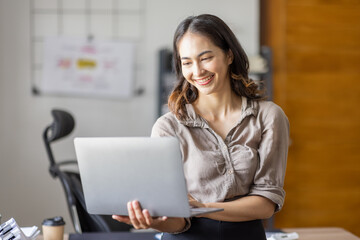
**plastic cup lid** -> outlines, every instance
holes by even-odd
[[[65,225],[65,223],[62,217],[60,216],[55,216],[57,217],[45,219],[42,223],[42,225],[49,226],[58,226]]]

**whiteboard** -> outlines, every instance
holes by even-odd
[[[145,0],[104,0],[100,1],[88,0],[30,0],[30,12],[31,82],[32,89],[34,94],[121,98],[129,98],[134,94],[137,82],[142,70],[136,62],[138,52],[142,52],[145,15]],[[85,49],[92,49],[97,51],[92,53],[83,51]],[[112,51],[105,52],[107,48]]]
[[[134,63],[134,45],[132,42],[116,41],[92,41],[84,39],[75,39],[63,37],[49,37],[45,39],[44,50],[43,76],[40,87],[40,91],[45,94],[56,94],[67,95],[88,96],[118,98],[127,98],[132,96],[133,91]]]

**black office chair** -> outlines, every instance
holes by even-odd
[[[53,178],[59,178],[62,184],[66,197],[69,212],[74,228],[77,233],[88,232],[105,232],[128,231],[132,227],[124,223],[120,223],[112,219],[111,216],[105,215],[94,215],[87,212],[82,188],[80,176],[78,172],[69,170],[64,170],[63,166],[77,166],[77,161],[75,160],[64,161],[56,163],[51,147],[51,143],[64,137],[71,133],[75,125],[74,119],[70,113],[58,109],[54,109],[51,111],[54,121],[48,126],[47,126],[43,133],[43,138],[50,163],[49,172]]]

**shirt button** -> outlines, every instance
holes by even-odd
[[[230,175],[231,174],[233,174],[233,170],[231,169],[230,169],[226,172]]]

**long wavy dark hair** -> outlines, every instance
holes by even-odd
[[[173,44],[173,63],[177,78],[178,79],[175,87],[169,97],[168,104],[170,111],[174,113],[178,119],[184,119],[186,115],[186,109],[185,105],[188,103],[193,103],[198,97],[198,90],[185,79],[182,73],[182,68],[181,61],[178,49],[178,45],[183,36],[188,32],[199,34],[208,38],[209,39],[226,54],[231,50],[233,54],[233,62],[230,64],[229,69],[231,85],[231,89],[239,96],[244,96],[251,99],[261,99],[262,95],[256,83],[248,77],[249,62],[248,57],[234,34],[224,21],[216,16],[208,14],[203,14],[198,16],[191,16],[182,21],[177,28],[174,35]]]

